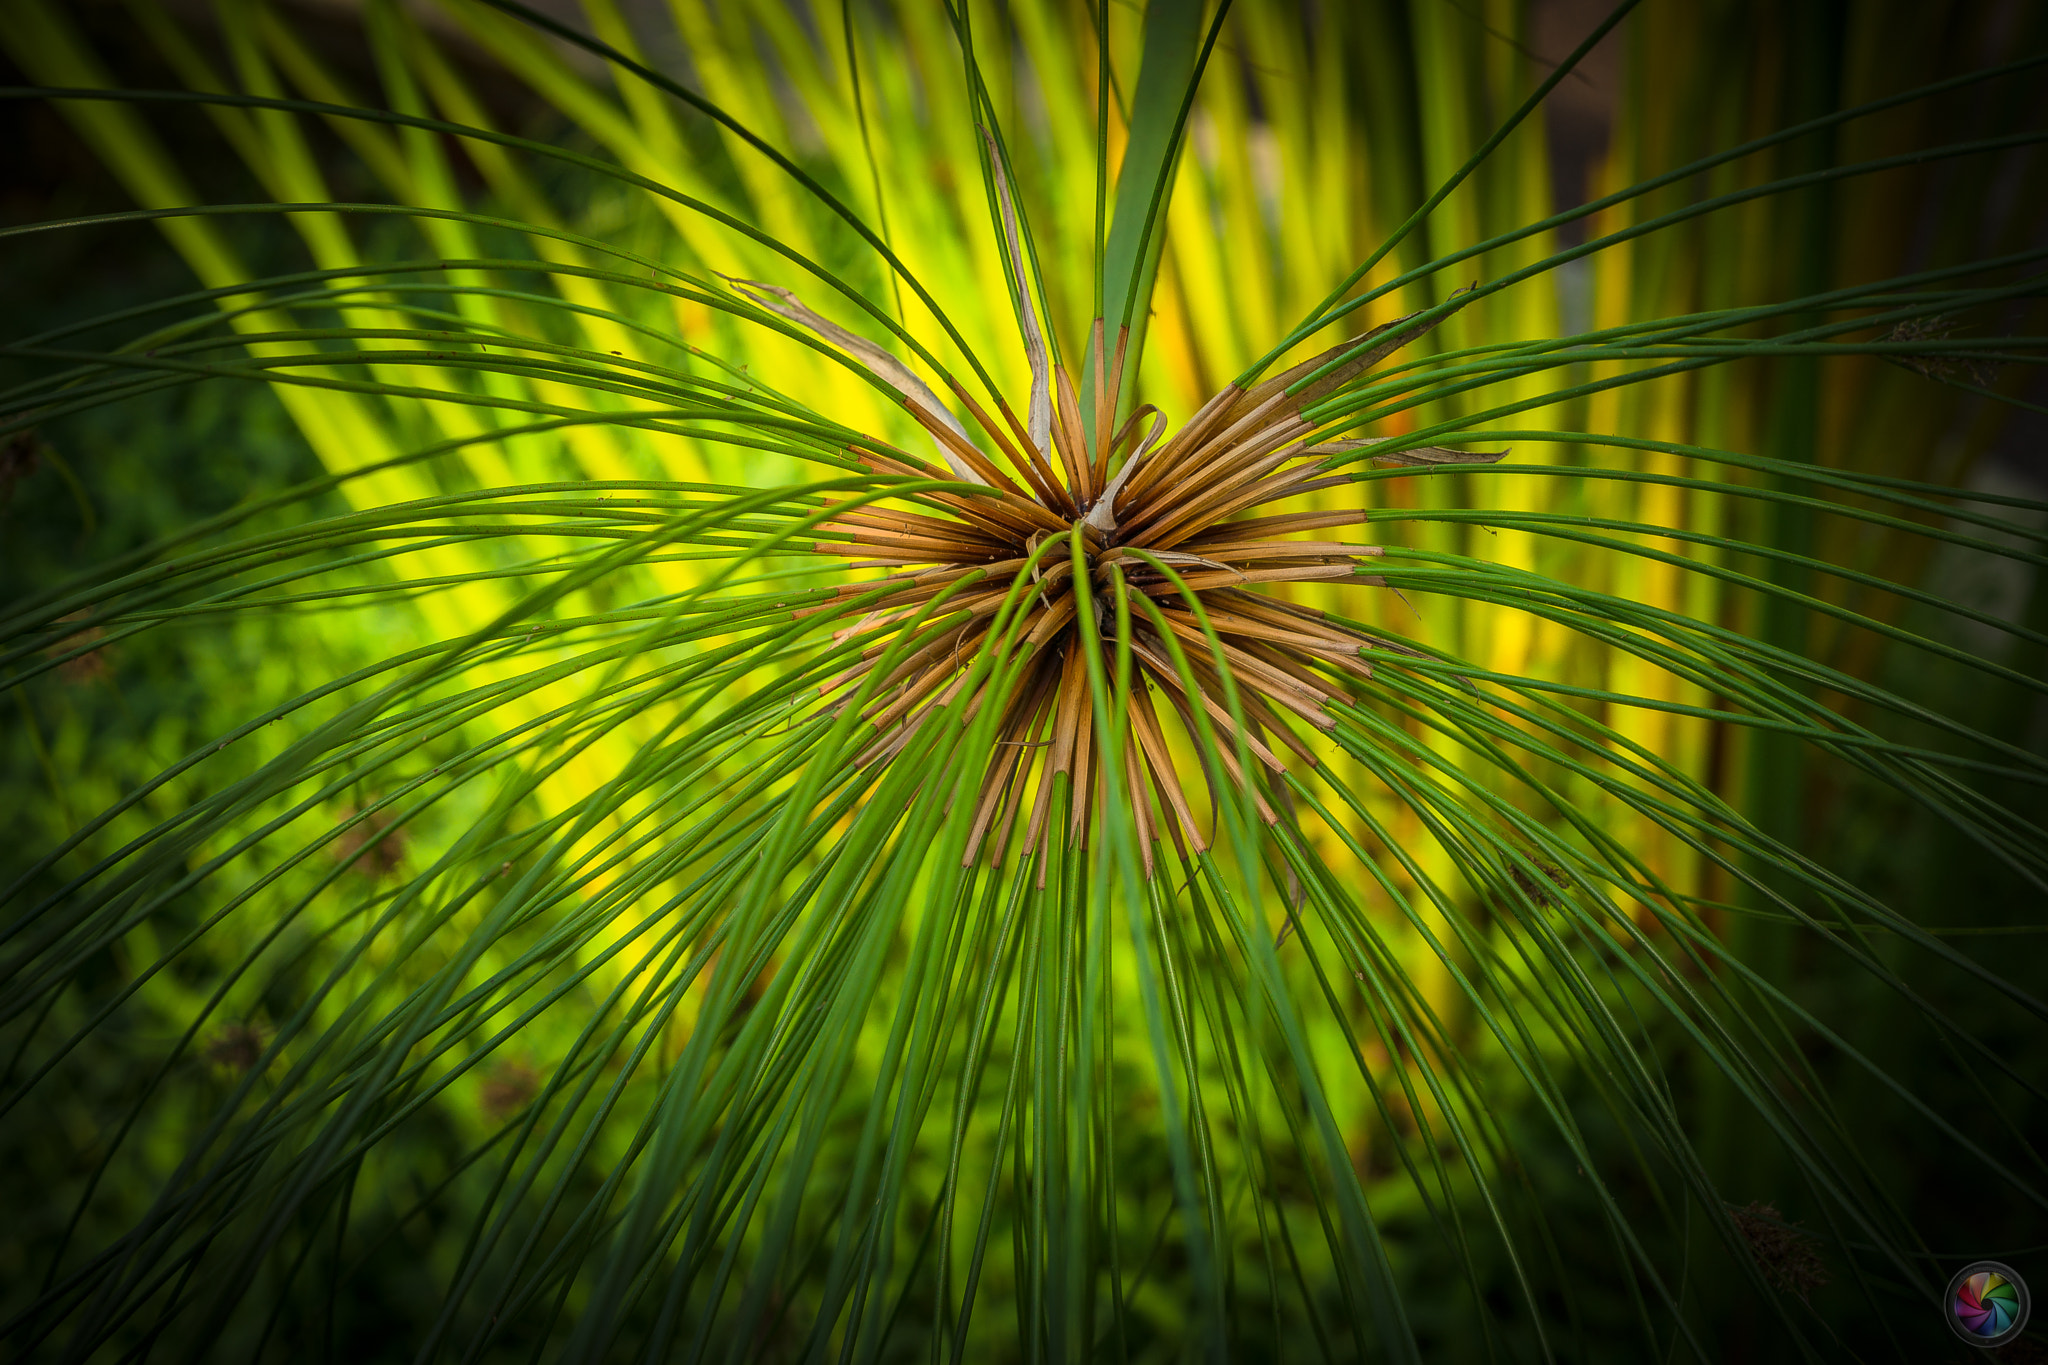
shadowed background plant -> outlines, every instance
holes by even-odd
[[[2039,1247],[2042,563],[2036,444],[2041,21],[2025,7],[1406,5],[669,5],[64,6],[21,0],[0,15],[22,141],[94,165],[11,217],[7,376],[8,892],[0,1001],[9,1209],[0,1328],[25,1356],[381,1358],[1926,1358],[1950,1347],[1933,1301],[1953,1262]],[[1572,120],[1607,98],[1604,146]]]

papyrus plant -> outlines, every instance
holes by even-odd
[[[2031,700],[2039,671],[1928,629],[1912,612],[1961,615],[2035,650],[2041,629],[1945,602],[1920,576],[1930,544],[2043,564],[2024,500],[1955,501],[1940,437],[1980,449],[2035,359],[2039,189],[2007,169],[2042,137],[2019,91],[2042,70],[2038,28],[1944,29],[1912,8],[1618,6],[1559,64],[1533,60],[1516,5],[1246,5],[586,3],[573,23],[502,0],[362,4],[354,58],[310,41],[295,10],[245,1],[119,9],[157,69],[125,71],[53,0],[12,0],[0,19],[23,99],[52,101],[192,269],[194,292],[62,326],[10,321],[5,430],[41,430],[200,382],[282,404],[325,472],[7,603],[0,660],[32,726],[67,662],[246,622],[274,652],[322,644],[280,687],[222,696],[173,763],[81,759],[95,815],[35,820],[12,860],[0,960],[9,1124],[87,1091],[114,1038],[128,1068],[0,1302],[11,1350],[59,1359],[399,1353],[423,1359],[1476,1358],[1715,1358],[1729,1292],[1751,1293],[1788,1351],[1832,1351],[1835,1328],[1756,1259],[1738,1140],[1800,1190],[1845,1300],[1911,1350],[1940,1267],[1867,1163],[1806,1047],[1833,1046],[1980,1178],[2041,1209],[2039,1156],[1991,1115],[2038,1099],[2038,1082],[1927,1002],[1899,952],[2038,1025],[2041,1002],[1840,870],[1798,817],[1803,764],[1851,772],[1935,813],[2038,894],[2048,860],[2028,792],[2048,767],[2019,737],[1888,688],[1884,661],[1931,658]],[[1790,939],[1865,979],[2001,1089],[1969,1117],[1924,1105],[1789,981]],[[1541,111],[1608,30],[1629,41],[1632,86],[1591,202],[1553,214]],[[1559,1253],[1547,1197],[1569,1170],[1607,1244],[1597,1265]],[[204,199],[190,172],[226,151],[247,194]],[[1625,1285],[1624,1341],[1584,1318]],[[555,121],[507,131],[504,92]]]

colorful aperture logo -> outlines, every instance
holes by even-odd
[[[2024,1329],[2030,1313],[2030,1298],[2026,1285],[2010,1267],[1995,1261],[1979,1261],[1963,1268],[1949,1282],[1946,1299],[1949,1325],[1964,1342],[1977,1347],[1994,1347],[2012,1340]]]

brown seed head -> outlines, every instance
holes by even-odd
[[[1034,387],[1031,423],[997,434],[1017,477],[972,446],[925,386],[899,386],[907,409],[931,434],[954,477],[986,488],[925,495],[919,510],[851,505],[822,527],[814,549],[885,575],[840,588],[839,598],[881,594],[837,639],[866,641],[858,661],[820,689],[860,701],[875,734],[858,763],[891,761],[955,703],[965,723],[990,705],[1001,707],[994,756],[982,783],[967,855],[999,859],[1021,827],[1024,849],[1042,851],[1061,818],[1069,847],[1085,842],[1112,763],[1129,794],[1149,874],[1156,839],[1206,847],[1188,782],[1173,761],[1168,725],[1215,733],[1216,779],[1246,788],[1238,746],[1273,774],[1285,771],[1281,750],[1316,763],[1295,725],[1327,731],[1348,681],[1373,676],[1367,652],[1391,648],[1327,615],[1268,594],[1275,585],[1315,581],[1381,584],[1363,568],[1380,548],[1321,536],[1367,519],[1362,509],[1260,514],[1260,510],[1349,480],[1330,461],[1371,441],[1319,441],[1304,408],[1434,326],[1411,314],[1247,389],[1228,386],[1161,444],[1165,418],[1146,405],[1113,433],[1098,403],[1091,445],[1071,378],[1059,367]],[[1114,680],[1119,613],[1127,620],[1134,675],[1127,724],[1117,753],[1096,726],[1096,678]],[[874,472],[930,479],[949,475],[897,452],[853,446],[851,451]],[[749,299],[831,337],[788,292],[747,285]],[[1387,457],[1409,465],[1491,461],[1501,456],[1429,449]],[[1231,719],[1224,669],[1237,693],[1244,728]],[[1250,797],[1268,824],[1279,817],[1253,785]],[[880,377],[895,383],[881,361],[850,351]],[[1126,339],[1120,337],[1108,365],[1120,374]]]

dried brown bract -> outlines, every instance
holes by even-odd
[[[355,867],[373,880],[381,880],[397,872],[404,864],[408,839],[407,831],[402,826],[394,827],[395,814],[387,808],[349,825],[334,839],[333,852],[337,861],[346,862],[362,851]],[[345,823],[357,817],[358,808],[347,807],[340,814],[340,821]]]
[[[1538,865],[1545,881],[1540,881],[1519,867],[1513,868],[1510,875],[1516,886],[1536,905],[1543,908],[1554,908],[1561,903],[1558,892],[1570,889],[1570,878],[1561,869],[1547,865]]]
[[[204,1060],[215,1068],[238,1075],[247,1073],[260,1059],[270,1040],[270,1030],[255,1020],[228,1023],[220,1028],[205,1044],[202,1053]]]
[[[92,626],[72,633],[45,650],[46,655],[62,659],[57,668],[58,675],[69,685],[80,686],[108,677],[109,667],[105,651],[96,646],[104,637],[103,628]],[[89,615],[85,610],[61,617],[61,623],[76,622]],[[95,646],[73,655],[82,646]]]
[[[1731,1212],[1736,1225],[1767,1281],[1777,1288],[1808,1300],[1811,1291],[1828,1283],[1827,1269],[1818,1252],[1818,1240],[1795,1225],[1786,1223],[1774,1205],[1754,1202]]]
[[[0,508],[10,503],[17,484],[30,477],[37,471],[43,444],[33,431],[25,430],[13,433],[0,440]]]
[[[494,1065],[484,1077],[480,1092],[480,1107],[485,1117],[493,1123],[499,1123],[524,1109],[540,1090],[541,1074],[529,1063],[523,1060],[511,1060]]]
[[[1949,380],[1964,379],[1979,385],[1988,385],[1996,379],[1999,367],[1994,362],[1936,352],[1918,353],[1896,353],[1889,358],[1926,377]],[[1900,321],[1878,339],[1887,343],[1935,341],[1947,340],[1956,330],[1955,319],[1940,315]]]

